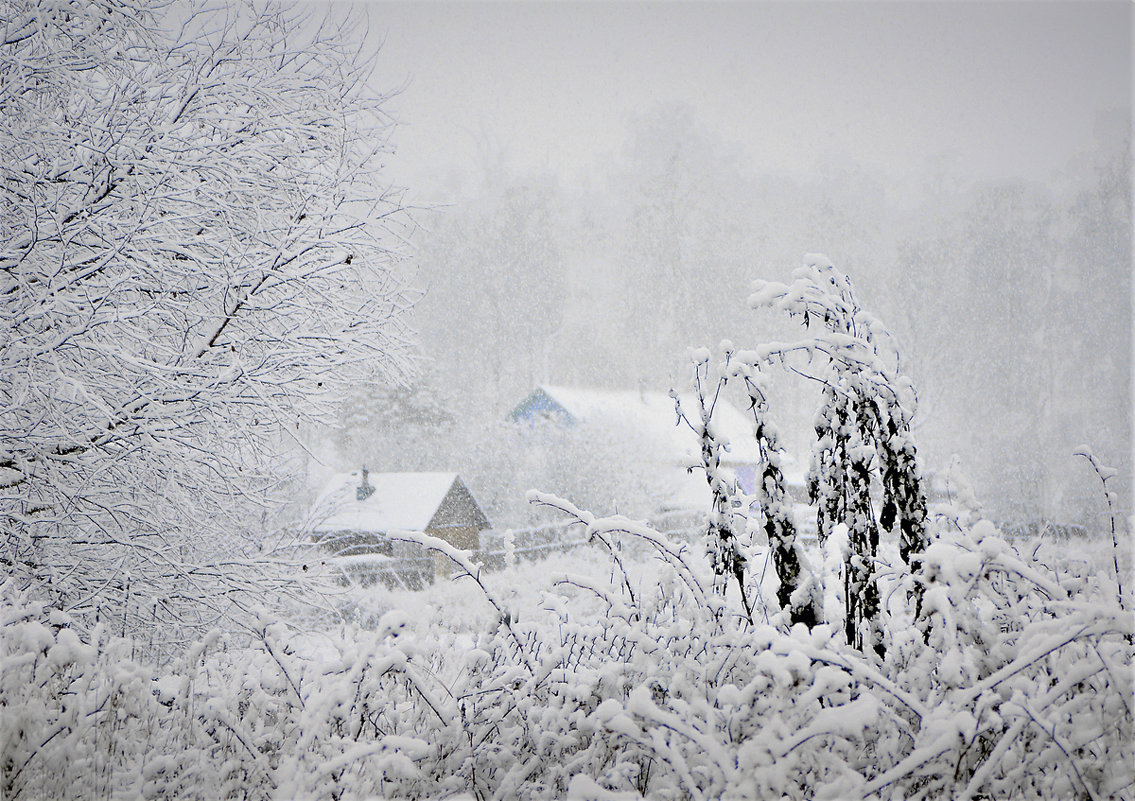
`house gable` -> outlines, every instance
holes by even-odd
[[[510,419],[515,422],[526,422],[533,423],[544,420],[549,420],[567,426],[575,425],[578,421],[564,406],[541,386],[520,402],[510,414]]]
[[[449,528],[468,527],[482,530],[490,527],[490,523],[472,495],[459,477],[455,479],[426,528],[432,531],[437,531]]]

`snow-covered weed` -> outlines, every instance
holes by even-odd
[[[596,549],[471,580],[461,571],[478,567],[464,558],[452,582],[438,584],[432,608],[416,615],[383,608],[406,600],[391,590],[377,595],[363,625],[304,635],[267,621],[253,633],[251,647],[215,634],[160,671],[132,658],[131,643],[97,632],[84,639],[65,617],[4,586],[0,608],[0,745],[3,798],[440,798],[464,793],[478,799],[517,798],[1135,798],[1131,619],[1119,608],[1108,548],[1012,546],[985,520],[941,531],[924,556],[928,636],[892,603],[886,658],[847,646],[839,622],[787,629],[782,613],[749,625],[738,602],[714,593],[705,561],[638,522],[580,515]],[[753,584],[751,598],[770,592]]]

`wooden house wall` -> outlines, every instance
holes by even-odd
[[[483,527],[454,525],[443,528],[427,528],[426,533],[444,540],[456,547],[462,549],[475,549],[479,547],[479,533]]]

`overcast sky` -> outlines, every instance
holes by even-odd
[[[805,173],[826,161],[853,161],[899,190],[916,186],[929,158],[944,156],[963,178],[1021,176],[1047,179],[1073,156],[1092,147],[1097,110],[1130,108],[1132,9],[1130,3],[1004,3],[513,3],[369,2],[370,36],[386,39],[375,81],[382,89],[408,82],[405,92],[388,106],[402,123],[389,175],[422,195],[441,190],[449,174],[476,172],[478,142],[503,150],[521,167],[544,166],[569,175],[597,154],[616,151],[624,140],[628,119],[658,103],[686,102],[707,129],[744,148],[754,168]]]

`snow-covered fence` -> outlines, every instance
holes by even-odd
[[[380,584],[393,588],[423,589],[448,568],[417,544],[410,542],[394,542],[389,553],[340,553],[325,562],[339,580],[349,584],[366,586]],[[565,520],[530,527],[498,530],[490,529],[480,532],[479,547],[470,555],[487,570],[499,570],[516,560],[534,562],[557,553],[565,553],[590,544],[584,529],[577,521]],[[677,509],[658,513],[642,522],[668,540],[684,545],[701,544],[708,509]],[[800,505],[806,519],[800,530],[801,541],[807,547],[815,547],[814,509]],[[638,542],[632,541],[620,545],[630,552],[647,547]]]
[[[486,530],[481,532],[478,556],[483,565],[490,570],[500,569],[514,559],[535,561],[554,553],[568,551],[586,544],[586,538],[581,530],[572,528],[569,521],[556,522],[525,529]]]
[[[1037,538],[1064,541],[1087,538],[1087,529],[1081,525],[1061,523],[1043,519],[1038,519],[1027,521],[1000,521],[995,524],[1005,538],[1010,541],[1023,540],[1030,541]]]
[[[420,590],[433,583],[435,576],[445,572],[449,566],[440,562],[419,543],[392,540],[389,553],[344,553],[333,556],[326,562],[337,578],[349,584],[367,586],[381,583],[388,587]],[[556,553],[564,553],[589,544],[583,527],[571,521],[558,521],[527,528],[496,530],[491,529],[480,532],[479,548],[470,555],[487,570],[498,570],[517,560],[534,562]],[[674,539],[688,540],[704,515],[700,512],[683,511],[661,515],[648,522],[650,526]]]
[[[522,529],[488,530],[481,532],[478,558],[487,570],[501,569],[512,560],[536,561],[555,553],[564,553],[588,544],[588,539],[582,526],[576,521],[566,520]],[[684,509],[662,512],[645,521],[648,526],[669,539],[681,542],[689,542],[700,533],[705,520],[706,510]]]
[[[422,546],[416,543],[397,541],[391,542],[392,551],[390,555],[375,553],[336,555],[327,562],[338,578],[349,584],[366,586],[380,583],[392,588],[399,587],[415,590],[420,590],[433,583],[436,571],[435,558]]]

